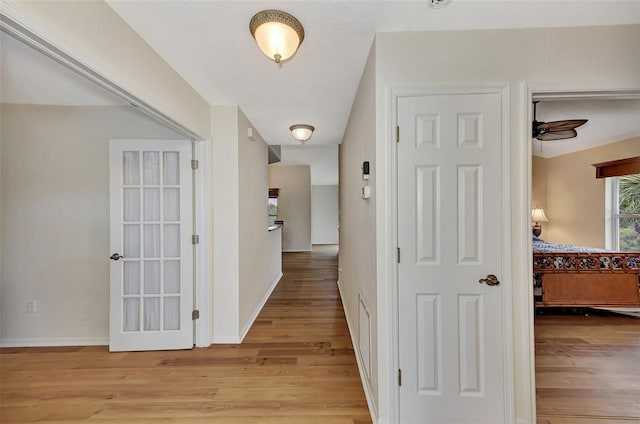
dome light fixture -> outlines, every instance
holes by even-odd
[[[286,60],[293,56],[304,39],[304,29],[299,21],[293,16],[285,12],[278,10],[264,10],[254,15],[250,22],[249,28],[252,35],[263,53],[268,57],[278,63]]]
[[[312,135],[315,129],[313,126],[306,124],[296,124],[289,127],[293,137],[301,143],[305,143]]]

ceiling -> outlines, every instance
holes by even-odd
[[[532,151],[533,155],[547,158],[561,155],[635,137],[640,137],[640,100],[577,100],[555,101],[542,101],[538,103],[536,117],[537,121],[544,122],[572,119],[588,119],[587,123],[577,128],[577,137],[565,140],[547,141],[541,141],[533,139]]]
[[[575,0],[514,0],[506,1],[452,0],[445,8],[431,9],[427,0],[363,1],[334,0],[330,1],[194,1],[166,0],[158,3],[145,0],[107,0],[111,7],[158,53],[211,104],[222,105],[229,104],[238,105],[269,144],[297,144],[288,131],[291,124],[304,123],[313,125],[317,128],[308,145],[341,143],[361,75],[376,32],[399,31],[423,31],[626,24],[640,23],[640,0],[581,1]],[[248,29],[250,18],[263,9],[281,9],[296,16],[305,28],[305,39],[295,56],[279,65],[266,58],[257,47]]]
[[[616,7],[605,6],[602,1],[581,2],[578,9],[575,1],[482,1],[454,0],[445,8],[435,10],[428,7],[425,1],[303,1],[281,2],[225,1],[173,1],[153,2],[130,0],[109,2],[184,78],[212,104],[238,104],[269,144],[283,144],[283,164],[311,164],[316,171],[314,184],[336,184],[336,152],[331,148],[341,141],[361,74],[376,31],[573,25],[640,22],[640,1],[615,1]],[[54,61],[0,31],[0,103],[59,105],[122,105],[121,100]],[[584,118],[590,121],[579,129],[576,139],[543,143],[533,140],[533,155],[551,157],[640,135],[640,100],[542,101],[538,106],[538,121]],[[255,44],[248,30],[248,22],[255,12],[268,7],[280,8],[294,13],[305,26],[306,37],[297,55],[279,66],[264,57]],[[302,122],[316,126],[316,132],[305,146],[301,146],[289,135],[288,126]],[[543,13],[551,8],[556,12],[548,16]],[[537,14],[545,19],[531,18]]]

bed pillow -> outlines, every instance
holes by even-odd
[[[540,242],[544,242],[544,240],[534,235],[532,237],[532,241],[536,242],[536,241]]]

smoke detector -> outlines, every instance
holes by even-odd
[[[451,0],[428,0],[428,3],[429,7],[436,9],[436,8],[440,8],[444,7],[448,4],[449,4]]]

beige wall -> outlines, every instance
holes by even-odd
[[[536,156],[532,156],[532,185],[531,202],[532,208],[541,208],[546,210],[547,206],[547,160],[548,159]]]
[[[376,268],[376,233],[377,165],[374,140],[376,123],[375,106],[376,95],[375,91],[376,53],[374,44],[364,70],[347,126],[343,142],[340,146],[339,157],[340,225],[339,282],[348,321],[356,339],[359,333],[358,322],[359,313],[358,296],[361,296],[369,311],[371,334],[371,376],[366,380],[365,389],[368,394],[374,414],[378,414],[378,392],[379,366],[385,372],[386,364],[379,365],[377,344],[388,343],[379,339],[379,334],[376,328],[378,324],[378,303],[385,303],[386,295],[378,299]],[[365,161],[370,161],[370,176],[371,198],[366,200],[361,198],[361,190],[363,185],[361,165]],[[356,354],[362,357],[358,343],[354,343]]]
[[[218,343],[240,343],[281,274],[280,250],[275,254],[270,250],[274,247],[273,235],[267,232],[268,220],[267,202],[268,190],[268,174],[267,145],[255,130],[256,141],[247,139],[247,128],[252,125],[238,106],[213,106],[212,111],[212,129],[213,197],[213,268],[214,272],[213,291],[213,342]]]
[[[109,335],[109,156],[108,139],[180,139],[179,135],[129,107],[70,107],[15,105],[1,105],[2,126],[0,135],[1,163],[2,228],[0,302],[0,343],[11,345],[66,344],[107,344]],[[27,300],[37,300],[37,313],[26,313]]]
[[[312,244],[338,244],[339,238],[338,234],[339,214],[339,189],[338,185],[312,185],[311,194],[311,216],[312,214],[311,236]]]
[[[378,387],[379,413],[382,421],[389,422],[393,413],[391,400],[395,371],[386,365],[392,363],[393,329],[389,327],[391,310],[387,300],[391,297],[392,253],[395,242],[392,238],[392,211],[389,207],[395,194],[395,188],[391,186],[393,132],[389,126],[393,121],[390,92],[395,88],[468,85],[505,84],[509,87],[508,121],[510,184],[510,226],[507,230],[511,243],[511,273],[513,305],[515,400],[515,418],[523,424],[534,420],[535,396],[531,390],[533,365],[530,355],[532,319],[529,294],[530,186],[529,174],[530,138],[527,128],[530,118],[527,113],[528,85],[551,90],[606,89],[640,87],[640,25],[624,26],[512,30],[407,32],[397,33],[377,33],[375,42],[374,71],[364,71],[363,82],[371,79],[369,72],[374,72],[375,90],[359,90],[355,102],[341,154],[354,142],[363,151],[375,150],[374,172],[376,209],[374,221],[363,217],[364,224],[348,236],[356,240],[369,238],[375,232],[376,250],[371,252],[366,242],[354,247],[353,257],[361,260],[362,268],[354,269],[353,278],[355,286],[365,287],[369,296],[377,288],[377,323],[373,337],[377,337]],[[341,170],[358,170],[362,157],[352,155],[342,159]],[[375,120],[375,137],[359,137],[358,132],[369,128]],[[551,66],[531,51],[545,51],[545,56],[555,58]],[[376,102],[375,118],[360,104]],[[367,270],[371,266],[377,266],[373,282]],[[351,183],[343,190],[355,190],[357,183]],[[345,229],[353,221],[341,219]],[[341,193],[341,209],[345,206]]]
[[[299,166],[269,166],[269,187],[280,188],[278,202],[278,219],[284,221],[282,247],[283,251],[311,251],[311,193],[310,168],[307,164]]]
[[[640,156],[640,138],[627,140],[590,149],[546,159],[534,158],[532,191],[546,194],[545,205],[545,213],[550,222],[543,224],[543,231],[541,237],[547,241],[603,248],[605,247],[605,179],[595,179],[595,169],[592,164],[631,157]]]
[[[4,0],[2,7],[4,12],[89,67],[99,72],[100,74],[188,128],[205,138],[209,138],[210,122],[210,111],[209,104],[135,32],[123,21],[117,13],[102,0],[86,1],[81,0],[49,1],[44,0],[26,1]]]
[[[275,234],[268,232],[268,211],[267,206],[269,173],[268,168],[267,145],[254,129],[255,142],[247,138],[247,130],[251,124],[241,110],[238,109],[238,128],[239,186],[239,246],[240,250],[239,309],[239,325],[242,335],[246,333],[266,299],[282,274],[278,259],[281,255],[280,245],[274,246],[279,250],[273,253],[271,239],[276,238],[282,233],[278,230]]]
[[[234,106],[212,106],[210,163],[212,167],[212,203],[213,223],[210,236],[213,244],[212,332],[212,340],[217,343],[239,343],[239,277],[240,258],[239,235],[239,164],[238,133],[238,108]]]

